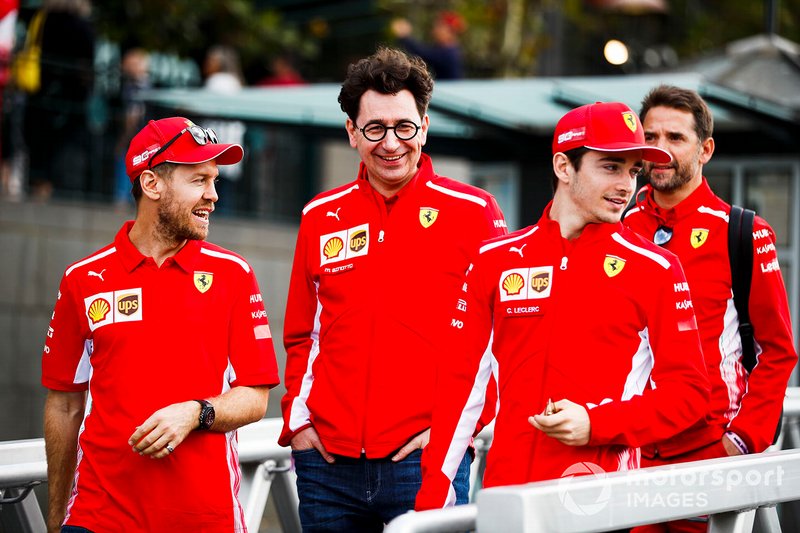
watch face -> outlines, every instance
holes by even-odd
[[[204,415],[204,428],[210,428],[213,424],[215,420],[215,411],[212,406],[207,408],[203,410],[205,411]]]

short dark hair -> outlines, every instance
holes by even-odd
[[[571,165],[572,165],[576,172],[579,171],[581,166],[583,156],[590,150],[587,148],[582,146],[575,148],[563,152],[567,157]],[[551,183],[553,192],[555,192],[559,182],[559,179],[553,174]]]
[[[680,110],[691,113],[694,118],[696,136],[701,142],[713,136],[713,116],[706,103],[699,94],[695,91],[668,85],[660,85],[649,92],[643,100],[640,115],[641,122],[644,123],[646,115],[651,108],[661,106]]]
[[[361,96],[370,89],[383,94],[396,94],[405,89],[409,90],[414,97],[420,116],[425,116],[431,98],[434,83],[424,61],[418,57],[412,57],[399,50],[381,47],[372,55],[349,65],[338,99],[341,108],[355,124],[358,116]]]
[[[155,166],[151,170],[157,174],[162,178],[167,179],[171,179],[173,173],[178,164],[175,163],[165,162]],[[143,194],[141,187],[140,175],[132,183],[131,193],[137,205]]]

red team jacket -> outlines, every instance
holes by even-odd
[[[691,288],[708,374],[712,387],[710,414],[688,430],[673,438],[642,451],[648,458],[657,454],[668,458],[720,440],[726,431],[733,431],[742,438],[751,452],[761,452],[771,444],[780,413],[788,380],[797,361],[785,286],[780,272],[773,229],[760,217],[755,218],[753,237],[753,269],[749,308],[757,346],[757,365],[749,377],[741,363],[741,340],[738,333],[738,318],[732,297],[728,247],[728,217],[731,206],[714,194],[704,178],[702,185],[673,209],[663,210],[656,205],[649,185],[639,192],[637,206],[628,213],[624,221],[627,226],[651,240],[660,224],[673,228],[673,237],[663,246],[679,256]]]
[[[266,313],[253,271],[243,258],[211,243],[191,240],[175,255],[159,266],[139,252],[127,237],[133,222],[125,223],[113,243],[65,269],[42,358],[42,383],[46,388],[62,391],[90,391],[78,441],[78,463],[72,495],[68,505],[66,523],[98,531],[146,531],[150,532],[245,531],[244,512],[237,499],[240,479],[236,432],[194,431],[167,458],[156,460],[134,453],[127,441],[138,426],[157,410],[176,402],[217,396],[235,386],[275,385],[280,381]]]
[[[287,358],[285,377],[287,392],[281,402],[285,423],[279,443],[287,446],[295,433],[313,424],[328,452],[353,457],[364,453],[370,458],[386,457],[429,426],[434,398],[439,325],[447,319],[445,301],[457,291],[471,254],[482,240],[505,233],[505,221],[493,197],[484,191],[435,174],[428,156],[422,153],[419,172],[394,198],[387,201],[370,186],[363,163],[357,180],[316,197],[304,209],[298,237],[286,311],[284,336]]]
[[[480,348],[493,335],[491,350],[498,364],[499,406],[493,442],[487,456],[484,486],[510,485],[560,477],[564,474],[625,470],[639,466],[638,446],[668,437],[692,425],[706,409],[709,391],[689,290],[677,258],[618,224],[588,224],[576,240],[562,239],[558,223],[549,219],[549,207],[536,225],[483,244],[452,311],[448,338],[450,346],[443,364],[430,442],[423,452],[423,483],[415,504],[418,510],[454,504],[452,481],[482,406],[481,392],[488,376],[479,363],[486,356]],[[587,446],[566,446],[529,425],[527,417],[544,411],[549,398],[570,400],[587,407],[591,423],[591,440]]]

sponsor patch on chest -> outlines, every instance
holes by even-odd
[[[89,327],[93,331],[100,327],[114,323],[142,321],[142,288],[133,288],[122,290],[95,294],[84,299],[85,309]]]
[[[369,233],[368,224],[363,224],[349,229],[333,233],[322,235],[319,242],[320,266],[352,259],[358,257],[367,255],[369,250]]]
[[[498,288],[501,302],[540,299],[549,298],[551,292],[553,267],[551,266],[540,266],[542,267],[517,268],[504,271],[500,276]]]

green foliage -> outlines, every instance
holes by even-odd
[[[112,41],[139,46],[152,51],[177,54],[181,56],[200,57],[205,49],[216,44],[225,44],[238,49],[244,65],[284,50],[290,50],[299,57],[312,60],[318,53],[318,42],[300,28],[286,25],[278,12],[266,10],[257,10],[252,0],[104,0],[95,4],[94,19],[98,33]]]

